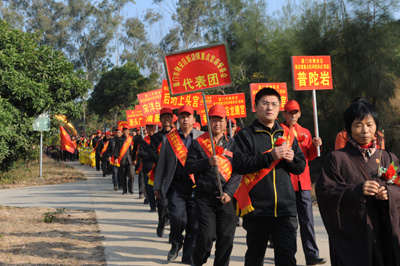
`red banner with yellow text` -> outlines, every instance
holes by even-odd
[[[167,76],[169,86],[171,95],[177,95],[186,94],[203,91],[209,89],[228,87],[232,85],[232,77],[229,66],[229,59],[227,51],[228,51],[226,43],[215,44],[172,53],[165,55],[164,60]]]
[[[206,95],[206,100],[208,109],[217,104],[225,107],[227,112],[227,118],[236,118],[247,117],[245,98],[245,93],[237,93],[239,94],[217,95]],[[207,120],[204,108],[200,111],[201,125],[203,126],[207,126]]]
[[[137,96],[139,101],[143,116],[148,116],[158,114],[161,109],[161,107],[162,89],[158,89],[154,90],[138,94]]]
[[[292,56],[292,67],[293,83],[293,87],[295,91],[308,90],[322,90],[333,89],[332,78],[331,60],[330,56]]]
[[[168,107],[174,109],[179,109],[180,107],[181,106],[186,104],[190,106],[196,110],[200,110],[202,106],[202,97],[201,93],[196,93],[171,97],[169,90],[168,84],[167,80],[163,80],[162,93],[161,106],[164,107]]]
[[[255,102],[255,96],[259,90],[260,91],[263,88],[267,87],[268,88],[272,88],[276,90],[280,95],[281,99],[280,111],[284,111],[284,107],[286,104],[288,100],[287,86],[286,82],[282,82],[280,83],[250,83],[250,94],[251,98],[252,112],[255,112],[254,106]]]
[[[153,114],[155,115],[146,116],[145,119],[144,124],[147,125],[158,125],[156,124],[160,125],[160,115],[158,114]]]
[[[141,109],[136,109],[132,110],[127,110],[126,113],[127,120],[129,128],[133,128],[142,127],[144,126],[144,120],[143,116],[142,111]]]

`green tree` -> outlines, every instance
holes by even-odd
[[[77,101],[91,86],[83,77],[83,71],[74,72],[73,66],[62,53],[51,48],[40,44],[41,38],[36,35],[11,29],[6,22],[0,20],[0,106],[0,140],[0,170],[8,170],[17,160],[30,158],[33,145],[38,143],[39,134],[33,131],[32,124],[34,117],[49,109],[53,114],[64,114],[72,118],[80,116],[82,108],[81,103]],[[45,134],[58,134],[58,129],[53,121],[52,132]]]
[[[129,62],[120,67],[115,67],[111,70],[102,74],[101,78],[94,88],[94,89],[88,102],[89,110],[94,112],[102,116],[108,116],[111,109],[118,106],[122,113],[124,111],[129,107],[133,106],[138,103],[137,94],[157,88],[156,83],[157,75],[152,75],[148,78],[141,75],[139,67],[135,64]]]

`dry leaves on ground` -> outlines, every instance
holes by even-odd
[[[104,251],[96,219],[95,213],[91,211],[84,211],[68,210],[56,216],[55,220],[51,223],[45,223],[43,220],[43,214],[49,212],[54,212],[57,210],[50,208],[21,208],[0,206],[0,265],[106,265]]]

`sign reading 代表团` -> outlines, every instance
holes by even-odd
[[[172,53],[165,55],[164,60],[170,92],[171,96],[194,93],[210,89],[229,87],[232,85],[232,80],[229,65],[229,58],[227,52],[227,46],[224,42],[218,44],[210,45],[182,51]]]

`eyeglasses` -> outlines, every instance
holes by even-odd
[[[278,102],[270,102],[265,101],[261,102],[262,107],[263,106],[267,106],[267,107],[271,106],[271,107],[275,108],[279,107],[280,103]]]

